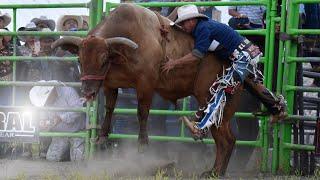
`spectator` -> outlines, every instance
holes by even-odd
[[[37,37],[33,36],[18,36],[19,40],[25,43],[24,45],[18,47],[18,54],[21,56],[37,56],[40,50],[40,47],[39,40]],[[38,29],[34,22],[30,22],[25,27],[21,27],[17,30],[20,31],[38,31]]]
[[[17,71],[16,69],[17,76],[17,80],[20,81],[38,81],[41,73],[40,62],[36,61],[18,61],[17,64]],[[17,49],[17,55],[20,56],[38,56],[38,55],[40,51],[40,43],[38,37],[32,36],[18,36],[19,40],[25,43],[23,44],[25,45],[18,46]],[[30,87],[16,87],[18,93],[17,94],[16,103],[20,105],[25,105],[29,103],[28,99],[26,95],[27,95],[30,89]],[[25,27],[21,27],[17,30],[20,31],[36,31],[38,30],[36,26],[33,22],[29,22]]]
[[[234,29],[249,29],[264,28],[263,16],[266,10],[264,6],[230,6],[229,9],[229,13],[232,17],[229,21],[229,25]],[[232,1],[246,1],[244,0],[229,0]]]
[[[89,16],[83,15],[81,16],[83,20],[83,24],[81,30],[86,31],[89,29]]]
[[[69,87],[39,86],[34,86],[30,91],[29,95],[31,102],[34,106],[41,107],[47,106],[54,107],[82,107],[82,103],[78,94],[73,88]],[[83,130],[85,127],[85,115],[78,112],[50,112],[43,115],[40,119],[40,128],[56,132],[75,132]],[[50,161],[62,161],[67,160],[66,153],[70,152],[70,157],[71,161],[78,161],[84,159],[84,139],[79,138],[53,137],[47,153],[45,158]],[[50,81],[53,82],[58,82],[56,81]]]
[[[40,78],[46,80],[51,80],[55,79],[60,80],[62,79],[58,79],[55,77],[60,76],[60,75],[59,71],[56,71],[56,62],[50,61],[51,62],[45,61],[40,61],[40,65],[41,73]],[[39,40],[40,40],[40,51],[38,55],[39,56],[53,56],[54,54],[54,53],[51,48],[51,44],[56,40],[58,39],[58,36],[41,36]],[[45,32],[50,32],[52,31],[48,28],[44,28],[40,31]]]
[[[10,24],[11,20],[11,16],[10,18],[9,14],[6,13],[2,14],[1,10],[0,13],[0,29],[6,29],[8,30],[6,27]]]
[[[12,46],[9,42],[11,41],[11,37],[9,36],[1,36],[0,34],[0,56],[11,56],[12,54]],[[12,63],[8,60],[6,61],[1,61],[0,64],[0,74],[1,80],[7,80],[5,81],[11,80],[12,67]],[[8,30],[4,29],[0,29],[0,32],[8,32]]]
[[[8,60],[4,61],[0,61],[0,81],[8,81],[12,80],[12,63]],[[10,36],[4,36],[0,35],[0,56],[11,56],[12,54],[12,44],[10,44],[11,38]],[[0,87],[0,105],[9,105],[11,104],[12,92],[12,88],[4,86],[5,87]],[[0,143],[0,157],[5,156],[3,155],[8,155],[8,153],[12,154],[13,151],[14,153],[14,147],[11,147],[12,143]],[[0,32],[8,32],[8,30],[2,28],[1,30],[0,28]],[[0,111],[2,112],[6,112],[6,109],[1,109]],[[2,21],[1,25],[4,26]]]
[[[6,61],[0,61],[0,81],[8,81],[12,80],[12,63],[8,60],[4,60]],[[10,44],[11,38],[10,36],[1,36],[0,34],[0,56],[12,56],[12,44]],[[1,87],[0,90],[0,100],[1,98],[0,104],[3,105],[9,105],[11,100],[11,88],[9,87]],[[8,30],[4,29],[0,29],[0,32],[8,32]]]
[[[36,24],[36,25],[40,30],[44,28],[48,28],[52,31],[56,30],[55,29],[55,25],[56,27],[55,21],[51,19],[49,19],[45,16],[40,16],[40,18],[34,18],[30,21],[32,22]]]
[[[211,19],[212,19],[212,15],[213,7],[211,6],[202,6],[198,8],[200,13],[204,14]],[[203,1],[209,1],[207,0],[200,0]]]
[[[57,23],[57,29],[60,31],[77,31],[83,28],[83,19],[81,16],[73,15],[65,15],[60,17]],[[73,81],[71,82],[79,81],[80,77],[79,64],[78,62],[65,62],[60,64],[61,67],[60,70],[64,76],[64,81]],[[62,57],[70,57],[78,55],[71,52],[67,51],[63,51],[59,49],[56,54],[57,56]]]
[[[57,30],[60,31],[77,31],[83,27],[83,18],[81,16],[73,15],[64,15],[59,18],[57,22]]]

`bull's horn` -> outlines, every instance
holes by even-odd
[[[107,45],[111,45],[115,43],[124,44],[134,49],[137,49],[138,48],[138,44],[137,44],[131,40],[127,38],[121,37],[112,37],[114,38],[109,38],[105,40],[105,42]]]
[[[54,49],[62,45],[67,44],[72,44],[76,46],[79,46],[81,43],[83,39],[79,37],[69,36],[68,37],[64,37],[57,40],[53,43],[52,42],[51,48]]]

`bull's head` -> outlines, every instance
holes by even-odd
[[[60,46],[73,52],[78,52],[81,72],[82,89],[81,91],[84,97],[88,100],[93,100],[96,96],[102,83],[105,79],[107,75],[109,69],[111,65],[110,57],[111,53],[111,46],[114,44],[122,44],[134,49],[138,48],[138,45],[130,39],[122,37],[116,37],[105,39],[98,37],[94,36],[90,36],[84,39],[77,37],[65,37],[60,39],[56,41],[52,44],[52,49]]]

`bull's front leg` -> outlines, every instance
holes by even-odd
[[[149,93],[139,93],[139,91],[137,92],[138,100],[138,118],[140,127],[139,132],[138,140],[139,146],[139,152],[143,152],[144,150],[144,146],[145,148],[147,144],[148,146],[148,138],[147,127],[147,123],[149,112],[151,106],[152,100],[152,93],[148,92]]]
[[[112,116],[115,106],[118,94],[118,89],[113,89],[105,88],[104,92],[105,96],[105,102],[106,100],[105,108],[106,112],[105,113],[105,117],[100,131],[99,136],[98,143],[104,143],[111,130],[111,122]]]

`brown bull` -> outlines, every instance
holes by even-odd
[[[162,74],[160,69],[162,64],[166,61],[166,57],[173,59],[179,58],[191,51],[193,47],[193,40],[191,36],[169,26],[170,21],[166,18],[160,16],[145,8],[129,4],[123,4],[117,8],[103,21],[95,28],[89,32],[88,36],[84,39],[74,37],[64,38],[57,41],[53,44],[53,48],[60,46],[68,46],[72,45],[79,50],[79,55],[82,73],[82,92],[87,99],[95,98],[100,87],[103,86],[106,99],[106,114],[100,135],[100,137],[106,137],[110,131],[111,127],[111,118],[114,110],[118,92],[118,88],[135,88],[137,93],[138,105],[138,117],[140,125],[138,144],[143,145],[148,143],[147,122],[153,94],[157,92],[164,98],[174,102],[178,99],[188,96],[194,95],[202,107],[206,105],[206,100],[209,94],[208,90],[210,86],[215,80],[218,74],[221,74],[223,70],[223,63],[212,54],[203,59],[200,64],[193,64],[176,69],[167,74]],[[239,94],[234,94],[228,101],[225,110],[222,124],[220,128],[212,127],[211,132],[216,144],[216,157],[214,168],[205,174],[216,173],[220,175],[224,174],[235,143],[235,138],[231,131],[229,121],[235,112]],[[167,33],[162,27],[167,27]]]

